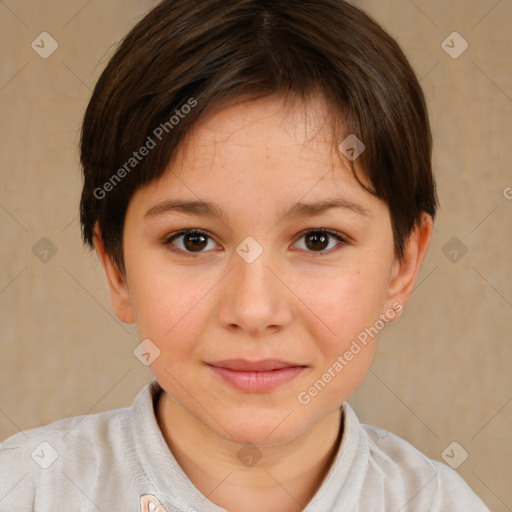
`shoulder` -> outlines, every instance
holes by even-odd
[[[105,412],[65,418],[43,426],[18,432],[0,444],[0,461],[5,456],[14,453],[31,452],[41,443],[55,443],[54,449],[65,446],[67,450],[72,441],[79,441],[83,443],[96,443],[110,434],[114,428],[118,428],[127,421],[127,413],[130,408],[122,408]]]
[[[358,459],[366,466],[365,475],[365,486],[379,503],[388,505],[392,503],[404,512],[409,511],[424,511],[477,512],[489,512],[489,510],[457,472],[445,464],[429,458],[407,441],[388,431],[377,427],[359,424],[362,450],[365,454]],[[356,415],[351,409],[349,414]]]
[[[387,475],[395,475],[399,485],[393,485],[395,492],[397,487],[402,491],[405,497],[410,498],[406,510],[416,510],[428,504],[431,510],[470,511],[484,512],[489,510],[457,472],[443,463],[429,458],[405,440],[390,432],[380,428],[364,425],[363,428],[368,436],[372,465]]]
[[[13,510],[28,511],[45,508],[36,506],[42,499],[45,504],[50,497],[51,490],[58,490],[61,495],[72,496],[78,492],[75,481],[86,482],[93,482],[98,475],[99,469],[108,471],[118,466],[124,447],[129,445],[130,431],[129,408],[124,408],[106,412],[62,419],[48,425],[19,432],[0,444],[0,510]]]

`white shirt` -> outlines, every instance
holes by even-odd
[[[162,389],[154,380],[140,392],[132,406],[103,413],[64,419],[46,426],[18,433],[0,445],[0,512],[54,512],[60,510],[68,512],[228,512],[204,496],[186,476],[167,445],[157,423],[154,406]],[[310,512],[490,512],[455,470],[439,462],[431,460],[404,440],[385,430],[360,424],[352,408],[345,402],[342,407],[343,415],[343,435],[333,463],[319,489],[303,511]]]

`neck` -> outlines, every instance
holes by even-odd
[[[240,459],[239,451],[245,446],[220,436],[185,410],[163,391],[156,406],[158,422],[164,437],[176,460],[189,479],[200,492],[213,502],[229,510],[240,512],[259,511],[264,503],[267,511],[294,512],[303,510],[319,488],[330,468],[338,450],[342,429],[340,425],[342,419],[341,408],[331,413],[309,429],[295,438],[283,443],[271,446],[245,447],[249,455],[249,459]],[[256,464],[252,464],[251,455],[260,457]]]

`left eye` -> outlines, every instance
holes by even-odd
[[[337,245],[346,243],[345,239],[339,234],[335,232],[324,229],[317,229],[313,230],[310,230],[302,234],[300,240],[304,239],[304,246],[300,248],[310,252],[321,253],[328,252]],[[329,244],[334,240],[337,242],[332,245]]]
[[[197,229],[190,229],[175,234],[167,238],[164,242],[173,252],[189,254],[198,254],[214,249],[217,245],[208,233]],[[299,249],[321,254],[329,252],[335,247],[346,243],[346,241],[339,233],[322,228],[317,229],[311,229],[303,233],[299,239],[294,245],[298,246],[300,241],[305,240]]]

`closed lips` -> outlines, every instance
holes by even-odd
[[[206,363],[212,366],[223,368],[235,371],[256,372],[263,372],[276,370],[293,367],[303,367],[304,365],[297,363],[273,359],[262,360],[258,361],[250,361],[239,359],[234,359],[232,360],[224,360],[211,363]]]

